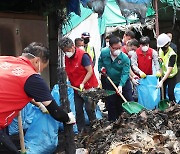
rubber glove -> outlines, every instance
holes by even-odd
[[[122,86],[118,86],[118,90],[117,93],[122,93]]]
[[[162,79],[158,84],[157,87],[158,88],[162,87],[163,83]]]
[[[145,78],[146,76],[146,74],[144,72],[140,71],[140,74],[139,74],[141,78]]]
[[[84,85],[85,84],[81,83],[79,89],[80,87],[80,91],[83,91],[84,89]]]
[[[49,113],[45,106],[41,103],[39,106],[39,109],[44,113]]]
[[[156,77],[159,77],[157,78],[161,77],[161,72],[159,71],[156,72]]]
[[[134,76],[132,80],[132,83],[135,85],[139,85],[139,80],[138,82],[139,78],[138,76]]]
[[[65,123],[67,124],[75,124],[76,122],[76,120],[74,114],[71,112],[68,113],[69,121]]]
[[[107,72],[105,67],[102,67],[101,69],[101,73],[104,75],[106,75],[106,71]]]

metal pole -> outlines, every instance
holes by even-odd
[[[70,104],[68,99],[67,90],[67,78],[64,66],[63,59],[63,55],[62,51],[61,51],[58,46],[58,82],[59,88],[60,100],[61,104],[66,112],[70,112]],[[73,125],[67,125],[65,122],[64,124],[64,129],[65,149],[65,153],[68,154],[74,154],[76,153],[76,149],[74,139]],[[61,37],[61,24],[59,25],[58,34],[58,42]]]

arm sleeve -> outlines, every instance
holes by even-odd
[[[159,71],[160,69],[158,58],[158,54],[156,50],[153,50],[152,56],[155,69],[157,70],[155,71]]]
[[[131,64],[132,68],[135,73],[140,74],[140,70],[141,71],[138,67],[138,65],[137,61],[138,61],[136,52],[134,52],[131,58]]]
[[[39,74],[34,74],[30,76],[26,81],[24,87],[24,89],[27,95],[35,100],[35,101],[40,102],[52,100],[54,100],[49,89],[49,88],[45,82]]]
[[[176,55],[172,55],[169,60],[168,68],[169,67],[174,67],[174,66],[176,59]]]
[[[121,74],[119,86],[124,86],[126,82],[129,77],[130,71],[130,61],[128,57],[125,63],[124,62],[122,73]]]
[[[56,120],[62,122],[68,122],[69,120],[68,114],[63,110],[61,106],[59,107],[55,101],[54,100],[47,106],[46,107],[52,117]]]
[[[100,72],[102,67],[103,67],[102,52],[102,50],[98,60],[98,71]]]
[[[81,64],[83,64],[81,65],[85,67],[91,65],[91,61],[89,56],[86,54],[84,54],[82,58]]]

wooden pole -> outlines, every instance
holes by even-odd
[[[24,154],[26,153],[24,141],[24,135],[22,123],[21,111],[19,111],[18,117],[18,121],[19,135],[20,141],[21,153]]]
[[[155,23],[156,35],[156,39],[159,35],[159,22],[158,9],[158,0],[154,0],[155,10],[155,14],[156,14],[155,19]]]

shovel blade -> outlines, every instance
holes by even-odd
[[[122,106],[129,114],[138,113],[144,108],[142,105],[136,102],[126,102],[122,104]]]
[[[169,104],[168,106],[169,100],[167,99],[163,99],[165,100],[161,100],[158,105],[159,110],[162,111],[166,110],[169,106]]]

